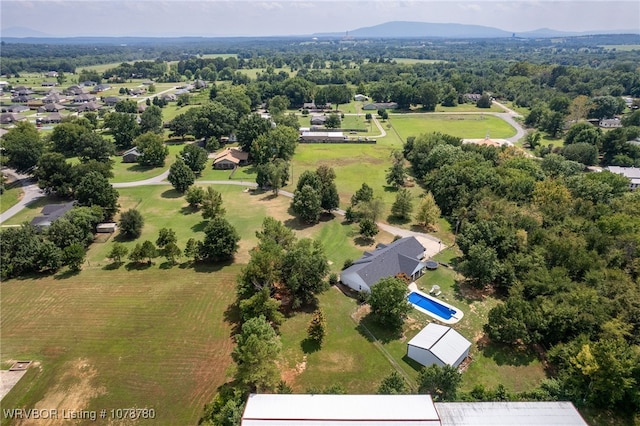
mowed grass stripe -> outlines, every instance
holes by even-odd
[[[194,424],[201,414],[202,406],[211,399],[217,387],[225,381],[232,348],[230,325],[224,320],[224,313],[235,296],[234,278],[241,268],[231,265],[221,271],[199,272],[177,268],[169,270],[150,269],[145,271],[102,271],[96,268],[62,280],[49,277],[29,281],[15,280],[4,283],[2,303],[3,359],[17,359],[28,358],[40,361],[43,369],[30,385],[37,393],[29,401],[41,400],[50,393],[60,376],[74,360],[83,359],[98,372],[91,385],[103,392],[91,400],[88,409],[96,409],[134,406],[156,408],[159,424]],[[22,395],[10,394],[2,405],[13,406]]]

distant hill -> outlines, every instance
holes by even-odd
[[[364,27],[349,31],[349,36],[360,38],[447,38],[455,39],[474,38],[503,38],[507,37],[536,38],[567,37],[585,35],[610,34],[636,34],[640,33],[639,29],[634,30],[570,32],[561,31],[545,28],[539,29],[534,31],[520,32],[515,33],[488,26],[448,23],[434,23],[403,21],[393,21],[369,27]],[[318,37],[344,37],[344,33],[313,34]]]
[[[0,36],[3,38],[12,37],[12,38],[35,37],[50,37],[50,35],[48,34],[25,27],[12,27],[4,29],[4,28],[0,30]]]

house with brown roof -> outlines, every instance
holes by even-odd
[[[216,169],[233,169],[239,166],[243,166],[248,163],[248,159],[249,153],[245,152],[238,148],[232,147],[231,148],[227,148],[220,152],[215,155],[213,162],[213,167]]]

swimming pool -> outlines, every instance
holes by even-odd
[[[462,312],[443,302],[437,300],[418,291],[413,291],[408,295],[407,299],[414,307],[422,312],[427,314],[442,322],[449,324],[457,322],[462,316]]]

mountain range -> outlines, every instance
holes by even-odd
[[[640,28],[628,30],[610,30],[575,32],[560,31],[547,28],[524,32],[511,32],[488,26],[451,23],[435,23],[404,21],[392,21],[373,26],[359,28],[345,32],[321,33],[316,33],[309,35],[282,34],[281,37],[303,37],[307,36],[327,38],[342,38],[347,35],[354,38],[432,38],[455,39],[484,38],[504,38],[509,37],[532,38],[543,38],[609,34],[640,34]],[[79,37],[58,37],[25,27],[11,27],[1,29],[1,35],[3,39],[12,38],[66,38],[73,39]],[[257,35],[249,38],[262,38]]]
[[[349,36],[357,38],[455,38],[459,39],[466,38],[498,38],[511,37],[534,38],[566,37],[573,36],[608,34],[640,34],[640,28],[632,30],[568,32],[545,28],[524,32],[509,32],[493,27],[478,25],[447,23],[434,23],[403,21],[392,21],[377,25],[348,31]],[[336,37],[345,36],[345,33],[320,33],[313,36],[320,37]]]

